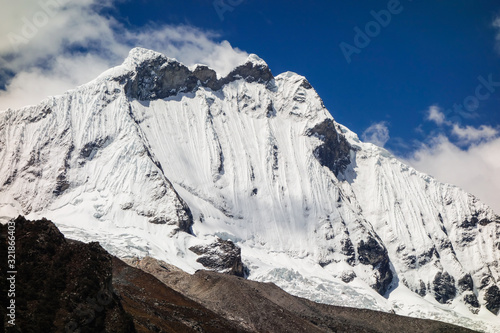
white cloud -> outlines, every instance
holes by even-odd
[[[451,134],[458,138],[461,145],[468,145],[482,141],[487,141],[496,138],[499,134],[498,130],[490,126],[486,125],[482,125],[478,128],[468,125],[464,127],[461,126],[457,123],[447,120],[444,114],[439,107],[435,106],[430,106],[427,112],[426,119],[434,122],[437,126],[447,125],[447,128],[451,128]]]
[[[224,75],[247,58],[247,53],[233,47],[226,41],[219,42],[217,34],[186,26],[147,26],[138,31],[127,28],[110,17],[99,14],[99,9],[105,6],[111,6],[115,0],[83,0],[79,1],[57,0],[27,0],[20,2],[11,1],[3,4],[0,16],[0,84],[8,78],[5,91],[0,90],[0,110],[34,104],[48,96],[62,93],[96,77],[107,68],[120,64],[133,46],[140,46],[161,52],[188,65],[203,63],[213,68],[220,74]],[[83,54],[75,50],[87,50]]]
[[[465,150],[461,149],[449,141],[445,136],[441,135],[433,139],[430,144],[421,146],[407,162],[419,170],[429,174],[441,181],[457,185],[468,192],[474,194],[485,203],[492,207],[496,213],[500,214],[500,198],[498,194],[500,191],[500,138],[474,145]]]
[[[430,106],[427,112],[427,120],[429,120],[434,122],[438,125],[440,126],[444,124],[445,122],[445,116],[443,112],[441,112],[440,108],[436,106]]]
[[[364,131],[362,135],[362,140],[366,142],[370,142],[378,146],[382,147],[386,144],[390,137],[388,128],[386,122],[383,121],[378,123],[373,124]]]
[[[441,109],[435,106],[430,106],[425,119],[435,122],[438,126],[447,125],[440,128],[442,133],[427,140],[428,144],[421,144],[407,161],[411,165],[421,171],[432,175],[439,180],[459,186],[466,191],[475,195],[493,208],[496,212],[500,213],[500,176],[500,134],[498,130],[488,125],[483,125],[478,127],[468,126],[463,127],[457,123],[447,120]],[[456,143],[449,141],[451,137],[455,139]]]
[[[482,125],[478,128],[470,126],[462,127],[457,124],[453,125],[452,133],[459,138],[462,144],[468,144],[484,140],[490,140],[498,136],[498,130],[497,130],[490,126]]]
[[[217,71],[218,74],[223,75],[228,74],[232,69],[246,60],[248,53],[232,47],[229,42],[225,41],[219,42],[213,40],[219,36],[215,33],[202,31],[196,28],[185,26],[165,26],[160,28],[154,27],[145,28],[140,32],[136,32],[126,31],[125,38],[128,45],[140,46],[158,51],[178,60],[187,65],[191,65],[199,63],[208,65]]]
[[[500,16],[499,16],[497,17],[496,17],[492,24],[493,27],[497,30],[496,33],[496,49],[500,54]]]
[[[36,104],[45,97],[62,93],[77,86],[93,79],[110,67],[110,65],[108,61],[99,56],[89,55],[72,56],[59,55],[49,64],[48,69],[43,69],[36,67],[29,67],[18,72],[6,87],[6,91],[0,91],[0,110],[11,108],[19,108],[28,105]]]

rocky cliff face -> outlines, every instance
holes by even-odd
[[[65,239],[54,224],[46,220],[32,221],[20,217],[14,220],[16,240],[16,294],[14,298],[16,303],[16,326],[9,325],[6,321],[5,306],[1,306],[5,328],[10,332],[135,332],[132,317],[124,311],[119,297],[115,294],[112,284],[112,257],[96,243],[86,244]],[[1,225],[2,237],[1,246],[4,254],[7,248],[6,238],[7,234],[7,225]],[[7,290],[2,290],[5,296]]]
[[[59,225],[64,233],[82,240],[98,240],[113,253],[123,256],[154,256],[191,272],[204,268],[248,274],[249,279],[274,283],[297,295],[332,304],[341,304],[444,320],[488,330],[488,322],[498,322],[500,265],[500,219],[491,209],[458,188],[442,183],[407,166],[383,149],[360,141],[357,136],[334,120],[309,82],[302,76],[289,72],[274,76],[264,61],[254,55],[223,78],[204,66],[189,68],[152,50],[134,49],[123,64],[102,74],[99,78],[64,95],[47,99],[39,105],[0,113],[0,216],[24,213],[33,218],[47,217],[62,221]]]
[[[144,51],[140,51],[131,54],[127,60],[127,64],[134,68],[129,72],[115,78],[125,87],[125,91],[130,98],[144,101],[162,99],[182,93],[189,93],[201,87],[208,88],[214,91],[220,90],[225,85],[237,80],[242,79],[250,83],[254,82],[266,84],[270,82],[274,78],[268,67],[258,57],[254,56],[246,63],[237,67],[225,77],[219,79],[216,72],[206,66],[199,65],[193,70],[178,62],[158,53],[145,51],[149,60],[144,62]]]
[[[232,242],[228,240],[224,240],[218,239],[217,241],[207,246],[202,246],[200,245],[191,247],[188,249],[199,256],[197,262],[201,263],[206,269],[210,269],[218,272],[225,273],[241,277],[244,277],[249,274],[243,265],[241,258],[241,249]]]
[[[332,119],[327,119],[310,129],[307,135],[316,137],[324,143],[315,148],[314,153],[321,165],[328,167],[337,177],[351,163],[350,158],[350,154],[352,148],[344,136],[339,134]]]

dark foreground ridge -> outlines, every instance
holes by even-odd
[[[16,326],[10,326],[7,322],[5,296],[1,309],[3,321],[0,332],[217,332],[473,332],[466,329],[435,321],[410,318],[374,311],[323,305],[290,295],[274,285],[250,281],[233,275],[204,271],[191,275],[153,258],[131,261],[132,267],[108,253],[97,243],[83,243],[65,239],[53,223],[47,220],[29,221],[20,217],[15,220],[16,228]],[[1,225],[0,253],[6,258],[7,246],[7,225]],[[1,294],[6,296],[8,287],[6,278],[1,278]]]
[[[2,331],[11,332],[32,332],[36,333],[65,332],[85,333],[110,332],[238,332],[238,326],[169,288],[151,275],[127,265],[120,260],[106,252],[98,243],[84,243],[65,239],[54,224],[48,220],[28,221],[19,216],[15,221],[17,238],[16,247],[17,274],[16,299],[16,326],[12,327],[7,323],[5,310],[6,306],[2,304]],[[7,232],[7,226],[2,225],[1,251],[4,255],[7,249],[5,236]],[[7,294],[6,280],[2,278],[1,292],[3,296]]]

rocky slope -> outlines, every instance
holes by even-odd
[[[16,300],[15,327],[7,323],[5,300],[2,304],[2,326],[9,332],[135,332],[132,317],[125,312],[118,297],[113,290],[111,256],[96,243],[84,244],[76,241],[66,240],[54,224],[46,220],[28,221],[20,217],[15,220],[15,250],[16,270],[15,297],[10,298]],[[1,242],[2,254],[7,253],[7,225],[1,225]],[[5,278],[2,278],[2,295],[7,295]]]
[[[308,300],[290,295],[271,283],[260,283],[225,274],[202,270],[191,275],[184,272],[175,267],[153,258],[147,257],[141,260],[135,259],[126,261],[132,265],[150,273],[170,287],[197,301],[213,311],[227,318],[232,318],[238,322],[247,329],[254,332],[391,332],[465,332],[470,330],[430,320],[422,320],[374,311],[332,306],[312,302]]]
[[[129,266],[114,256],[112,265],[113,273],[113,288],[120,299],[124,309],[133,319],[137,332],[217,332],[221,333],[230,332],[239,332],[244,333],[249,331],[241,327],[240,323],[227,317],[218,315],[199,303],[194,301],[166,286],[153,276],[135,268]]]
[[[409,331],[415,332],[470,332],[469,330],[438,322],[410,318],[374,311],[342,308],[318,304],[288,294],[274,285],[249,281],[235,276],[201,270],[192,276],[175,267],[151,258],[132,262],[143,270],[128,265],[119,259],[110,255],[96,243],[87,244],[66,239],[49,220],[29,221],[21,217],[15,220],[17,265],[16,326],[11,326],[4,320],[2,328],[9,332],[240,332],[396,332]],[[7,251],[7,225],[1,225],[1,235],[0,250],[4,255]],[[2,293],[6,294],[6,284],[3,278],[1,284]],[[6,318],[5,306],[1,307],[2,318]]]
[[[16,326],[8,325],[5,308],[2,304],[2,328],[9,332],[162,332],[246,332],[242,328],[173,290],[162,283],[151,275],[127,265],[117,258],[112,256],[96,243],[83,243],[65,238],[53,223],[47,220],[29,221],[20,216],[15,221],[17,274],[16,285]],[[7,225],[1,225],[1,248],[3,254],[7,252]],[[2,278],[2,294],[7,295],[5,280]]]
[[[330,304],[342,304],[426,318],[435,318],[479,329],[495,331],[489,323],[498,327],[500,266],[500,218],[488,207],[458,188],[442,183],[403,164],[385,150],[360,141],[357,136],[334,120],[309,82],[302,76],[289,72],[274,76],[264,61],[254,55],[224,78],[205,66],[189,68],[159,53],[135,48],[122,65],[105,72],[99,78],[64,95],[50,98],[39,105],[0,112],[0,216],[14,216],[21,213],[33,218],[47,217],[64,223],[57,224],[65,234],[80,240],[97,240],[111,253],[121,256],[152,256],[178,266],[191,273],[200,268],[237,272],[253,280],[274,283],[293,294]],[[243,266],[234,266],[232,259],[242,257]]]

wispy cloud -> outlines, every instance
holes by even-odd
[[[465,145],[478,142],[478,141],[489,140],[496,138],[499,134],[498,130],[497,130],[490,126],[482,125],[478,128],[470,126],[462,127],[457,124],[453,125],[452,133],[460,139],[461,143]]]
[[[433,122],[437,125],[444,129],[448,128],[450,130],[452,135],[458,139],[460,144],[466,146],[477,143],[480,141],[487,141],[496,138],[500,132],[496,129],[487,125],[482,125],[478,127],[474,127],[468,125],[464,127],[457,123],[446,119],[445,115],[441,108],[434,105],[429,107],[426,113],[426,120]]]
[[[133,46],[140,46],[156,50],[189,65],[197,63],[207,64],[221,74],[225,74],[246,59],[247,53],[231,46],[227,41],[221,41],[218,34],[188,26],[158,26],[152,24],[138,31],[127,27],[108,16],[102,14],[102,9],[113,5],[114,0],[99,1],[95,0],[70,1],[65,0],[28,0],[21,2],[8,2],[3,5],[0,20],[0,86],[5,85],[5,90],[0,90],[0,110],[38,103],[42,99],[50,95],[59,94],[78,85],[85,83],[96,77],[107,68],[120,64]]]
[[[363,132],[362,136],[362,140],[366,142],[370,142],[380,147],[384,147],[387,142],[390,138],[389,131],[387,126],[387,122],[381,121],[383,122],[374,123]]]
[[[500,53],[500,16],[497,16],[494,20],[492,24],[492,25],[496,30],[496,42],[495,46],[498,53]]]
[[[432,105],[434,106],[430,106],[427,112],[427,120],[435,122],[436,124],[440,126],[444,124],[445,122],[445,114],[441,111],[439,107]]]
[[[500,200],[498,196],[500,192],[500,153],[500,132],[491,126],[483,125],[478,127],[468,126],[462,126],[447,119],[441,109],[435,106],[431,106],[427,113],[426,119],[435,122],[440,128],[440,134],[435,134],[427,139],[426,143],[421,143],[406,161],[417,169],[421,171],[432,175],[441,181],[454,184],[475,195],[493,208],[496,212],[500,214]],[[456,139],[451,142],[450,138]]]
[[[500,160],[500,137],[493,140],[472,145],[466,149],[462,149],[452,143],[445,135],[439,135],[431,140],[428,144],[422,145],[407,162],[419,170],[429,174],[441,181],[457,185],[467,191],[475,195],[494,209],[496,213],[500,214],[500,199],[498,195],[500,192]]]

